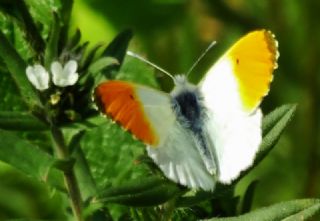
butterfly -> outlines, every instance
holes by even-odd
[[[175,87],[169,94],[149,87],[129,82],[114,80],[103,82],[96,87],[94,93],[95,99],[102,112],[118,123],[146,145],[147,153],[159,167],[166,177],[173,181],[190,188],[208,191],[213,191],[217,182],[228,184],[238,177],[241,172],[251,166],[262,139],[261,125],[262,113],[259,106],[264,96],[268,94],[274,71],[277,67],[278,51],[278,44],[273,34],[267,30],[257,30],[248,33],[227,50],[209,70],[197,85],[190,83],[184,75],[178,75],[174,77]]]

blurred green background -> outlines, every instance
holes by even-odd
[[[279,42],[279,67],[275,72],[275,77],[271,87],[270,94],[265,99],[262,105],[263,112],[267,113],[281,104],[290,103],[298,103],[296,115],[275,148],[262,163],[241,181],[236,190],[241,194],[252,180],[259,180],[255,195],[253,208],[257,208],[286,200],[309,197],[319,197],[320,189],[320,155],[319,134],[320,112],[319,108],[320,82],[320,1],[280,0],[178,0],[137,0],[133,1],[123,0],[112,1],[108,0],[75,0],[72,15],[72,30],[79,28],[82,33],[82,41],[90,41],[91,45],[101,41],[108,43],[121,31],[130,27],[134,32],[134,37],[130,44],[129,49],[140,54],[171,73],[176,74],[187,72],[193,63],[201,53],[214,39],[219,43],[209,52],[192,73],[190,77],[193,82],[197,82],[205,72],[223,52],[236,40],[249,31],[262,28],[269,29],[275,34]],[[31,180],[7,165],[1,164],[0,169],[0,217],[34,217],[63,219],[63,206],[60,202],[66,202],[41,184]],[[159,76],[159,84],[163,90],[169,91],[173,83],[165,76]],[[21,204],[8,204],[8,198]]]

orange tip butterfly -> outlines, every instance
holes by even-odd
[[[262,139],[261,125],[262,113],[259,106],[264,96],[268,94],[270,84],[273,78],[273,72],[277,67],[277,59],[279,55],[277,47],[277,42],[271,32],[266,30],[258,30],[249,33],[239,40],[212,66],[197,86],[187,81],[186,76],[179,75],[174,78],[175,87],[170,94],[165,93],[148,87],[124,81],[112,80],[101,83],[95,88],[95,99],[102,112],[120,124],[124,129],[129,131],[146,145],[148,154],[168,178],[178,183],[194,189],[202,189],[206,191],[213,191],[217,182],[229,184],[239,176],[240,172],[251,166]]]

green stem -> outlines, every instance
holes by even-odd
[[[64,171],[64,179],[71,203],[72,210],[75,216],[77,221],[83,221],[82,214],[82,201],[80,191],[78,185],[73,168],[72,169],[68,171]],[[60,129],[52,125],[51,130],[51,134],[53,139],[55,152],[58,158],[62,160],[68,160],[70,156],[69,153],[68,149],[65,144],[63,135]]]
[[[172,215],[174,211],[176,203],[176,197],[173,198],[173,199],[169,201],[164,204],[164,211],[161,221],[171,221],[172,219]]]

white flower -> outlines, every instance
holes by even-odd
[[[28,66],[26,70],[26,74],[28,79],[32,84],[35,88],[41,91],[48,89],[49,85],[49,75],[48,73],[42,65],[37,65],[39,64],[32,66]]]
[[[51,70],[53,78],[53,83],[57,86],[64,87],[72,85],[74,85],[78,79],[79,76],[77,72],[77,62],[73,60],[69,60],[62,68],[62,65],[58,62],[53,62],[51,65]]]

